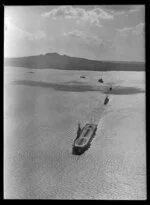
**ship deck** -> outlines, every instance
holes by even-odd
[[[95,131],[95,130],[97,127],[97,125],[93,124],[87,124],[83,129],[81,132],[81,134],[79,138],[75,141],[75,146],[82,147],[86,145],[89,141]]]

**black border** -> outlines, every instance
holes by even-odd
[[[126,3],[121,2],[115,3],[113,3],[115,5],[120,4],[120,3],[125,5],[134,4],[138,5],[139,4],[145,5],[145,52],[145,57],[146,69],[145,71],[146,87],[146,131],[146,146],[147,160],[146,158],[147,166],[147,199],[145,200],[81,200],[82,201],[87,201],[85,202],[92,201],[98,201],[106,203],[110,201],[111,203],[114,202],[124,203],[133,202],[147,202],[149,198],[148,195],[148,126],[148,110],[149,106],[147,106],[148,105],[148,95],[149,95],[147,91],[149,90],[148,87],[149,86],[148,82],[150,78],[148,76],[149,72],[149,64],[148,62],[149,58],[147,50],[148,52],[148,47],[150,44],[148,41],[149,41],[148,30],[149,32],[148,16],[150,12],[150,10],[147,4],[143,2],[137,3],[138,2],[132,3],[127,3],[127,1],[124,2]],[[70,4],[69,2],[67,3],[58,3],[50,2],[52,4],[49,4],[49,1],[47,4],[31,4],[31,1],[30,3],[20,4],[19,0],[18,3],[14,3],[14,1],[11,5],[10,1],[5,1],[5,3],[1,4],[1,12],[0,12],[2,16],[1,21],[2,19],[2,38],[1,38],[3,42],[2,41],[3,46],[1,46],[2,50],[2,61],[1,59],[3,69],[2,82],[2,90],[4,85],[3,82],[4,78],[4,6],[42,6],[51,5],[55,6],[59,5],[94,5],[92,4],[99,5],[110,5],[111,3],[104,3],[100,2],[89,4],[86,1],[86,4],[80,2],[73,4],[73,2]],[[2,140],[1,144],[2,148],[1,150],[2,152],[1,156],[2,158],[1,162],[3,162],[3,166],[1,171],[2,177],[2,182],[0,199],[2,199],[5,201],[10,201],[10,200],[14,201],[27,200],[31,200],[29,199],[4,199],[4,174],[4,140],[3,142],[4,137],[4,133],[3,129],[4,127],[4,123],[2,127],[3,137],[0,139]],[[3,90],[3,97],[2,101],[4,107],[4,93]],[[3,118],[4,116],[4,108],[3,106]],[[54,199],[49,199],[47,200],[54,201],[52,200]],[[60,201],[65,201],[67,200],[62,200],[60,199]],[[42,200],[46,200],[44,199],[40,199],[40,201]],[[34,199],[30,201],[37,200],[35,199]],[[55,201],[59,201],[59,200],[53,200]],[[81,201],[79,200],[77,200],[77,201]]]

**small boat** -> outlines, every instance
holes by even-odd
[[[72,154],[79,155],[83,154],[90,146],[90,144],[96,133],[97,128],[97,124],[92,124],[88,123],[82,128],[81,129],[79,125],[78,127],[76,140],[75,138],[73,145]]]
[[[104,82],[102,78],[98,80],[98,82],[103,83]]]
[[[84,76],[80,76],[80,78],[87,78]]]
[[[108,95],[105,99],[104,104],[105,106],[109,101]]]

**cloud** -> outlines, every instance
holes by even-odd
[[[71,6],[61,6],[57,8],[55,8],[53,9],[48,12],[42,14],[43,17],[51,17],[55,20],[57,18],[63,18],[61,17],[68,18],[73,18],[82,17],[84,14],[85,10],[80,8],[74,8]]]
[[[55,8],[53,9],[48,12],[44,13],[42,13],[42,17],[48,18],[49,17],[50,17],[55,20],[58,19],[63,19],[61,18],[70,19],[76,19],[77,23],[83,23],[88,22],[92,24],[100,27],[102,26],[100,22],[101,18],[102,19],[112,20],[113,19],[113,15],[107,12],[103,9],[99,8],[95,8],[91,10],[86,10],[82,8],[80,8],[69,6],[61,6],[57,8]]]
[[[144,29],[145,25],[142,21],[141,23],[133,27],[125,27],[122,29],[118,29],[118,31],[119,31],[121,35],[126,36],[131,35],[135,35],[136,34],[137,35],[144,34]]]
[[[145,30],[145,24],[143,23],[141,23],[137,25],[134,27],[134,29],[133,33],[136,34],[144,34]]]
[[[75,29],[75,30],[67,32],[64,32],[63,36],[68,37],[68,36],[71,37],[80,39],[85,42],[88,43],[94,43],[98,44],[102,43],[102,41],[99,37],[98,39],[98,36],[91,34],[93,35],[89,34],[88,34],[82,31]]]
[[[111,40],[104,40],[95,35],[78,30],[71,30],[73,31],[65,32],[63,36],[67,38],[62,41],[65,42],[67,41],[66,47],[65,48],[67,49],[68,53],[72,53],[72,55],[80,57],[83,57],[96,60],[105,59],[109,56],[112,54],[110,54],[113,50],[113,45]]]
[[[72,30],[74,31],[64,32],[64,34],[62,35],[66,36],[79,37],[84,37],[85,36],[84,32],[77,30]]]
[[[66,47],[68,52],[73,53],[74,56],[78,56],[81,55],[82,57],[86,57],[90,59],[105,60],[143,60],[144,58],[144,39],[142,34],[144,29],[144,23],[140,23],[133,27],[124,27],[126,28],[115,30],[117,31],[115,37],[110,40],[105,40],[100,38],[99,36],[79,30],[76,29],[68,32],[66,32],[62,35],[67,38],[62,40],[66,43],[67,47]]]
[[[136,5],[138,6],[134,6],[134,8],[129,10],[128,12],[130,13],[137,12],[146,7],[144,6],[146,5]]]
[[[111,6],[113,5],[109,6],[108,5],[106,6],[102,6],[102,8],[104,8],[106,12],[107,12],[113,15],[125,15],[123,14],[128,15],[130,13],[137,12],[146,7],[143,5],[115,5]]]
[[[118,31],[116,33],[114,40],[113,39],[114,50],[113,54],[115,59],[126,60],[137,61],[144,60],[145,56],[145,49],[144,44],[145,46],[144,34],[143,36],[144,30],[144,23],[140,23],[133,27],[125,27],[122,29],[118,29]]]
[[[50,43],[50,47],[54,47],[57,48],[56,51],[60,53],[59,49],[63,49],[63,52],[61,53],[67,54],[72,56],[81,57],[98,60],[99,59],[105,59],[108,57],[109,60],[108,54],[110,56],[113,49],[111,41],[101,39],[100,37],[95,34],[83,31],[83,30],[74,29],[74,30],[69,31],[65,32],[60,36],[52,42]]]

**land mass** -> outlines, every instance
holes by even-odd
[[[118,61],[103,61],[91,60],[83,58],[76,57],[72,57],[65,55],[61,55],[57,53],[48,53],[44,55],[30,56],[26,57],[10,58],[5,58],[4,61],[4,65],[7,66],[20,67],[24,67],[34,69],[46,69],[44,68],[50,69],[71,70],[77,70],[98,71],[144,71],[145,69],[145,62],[138,62]]]

